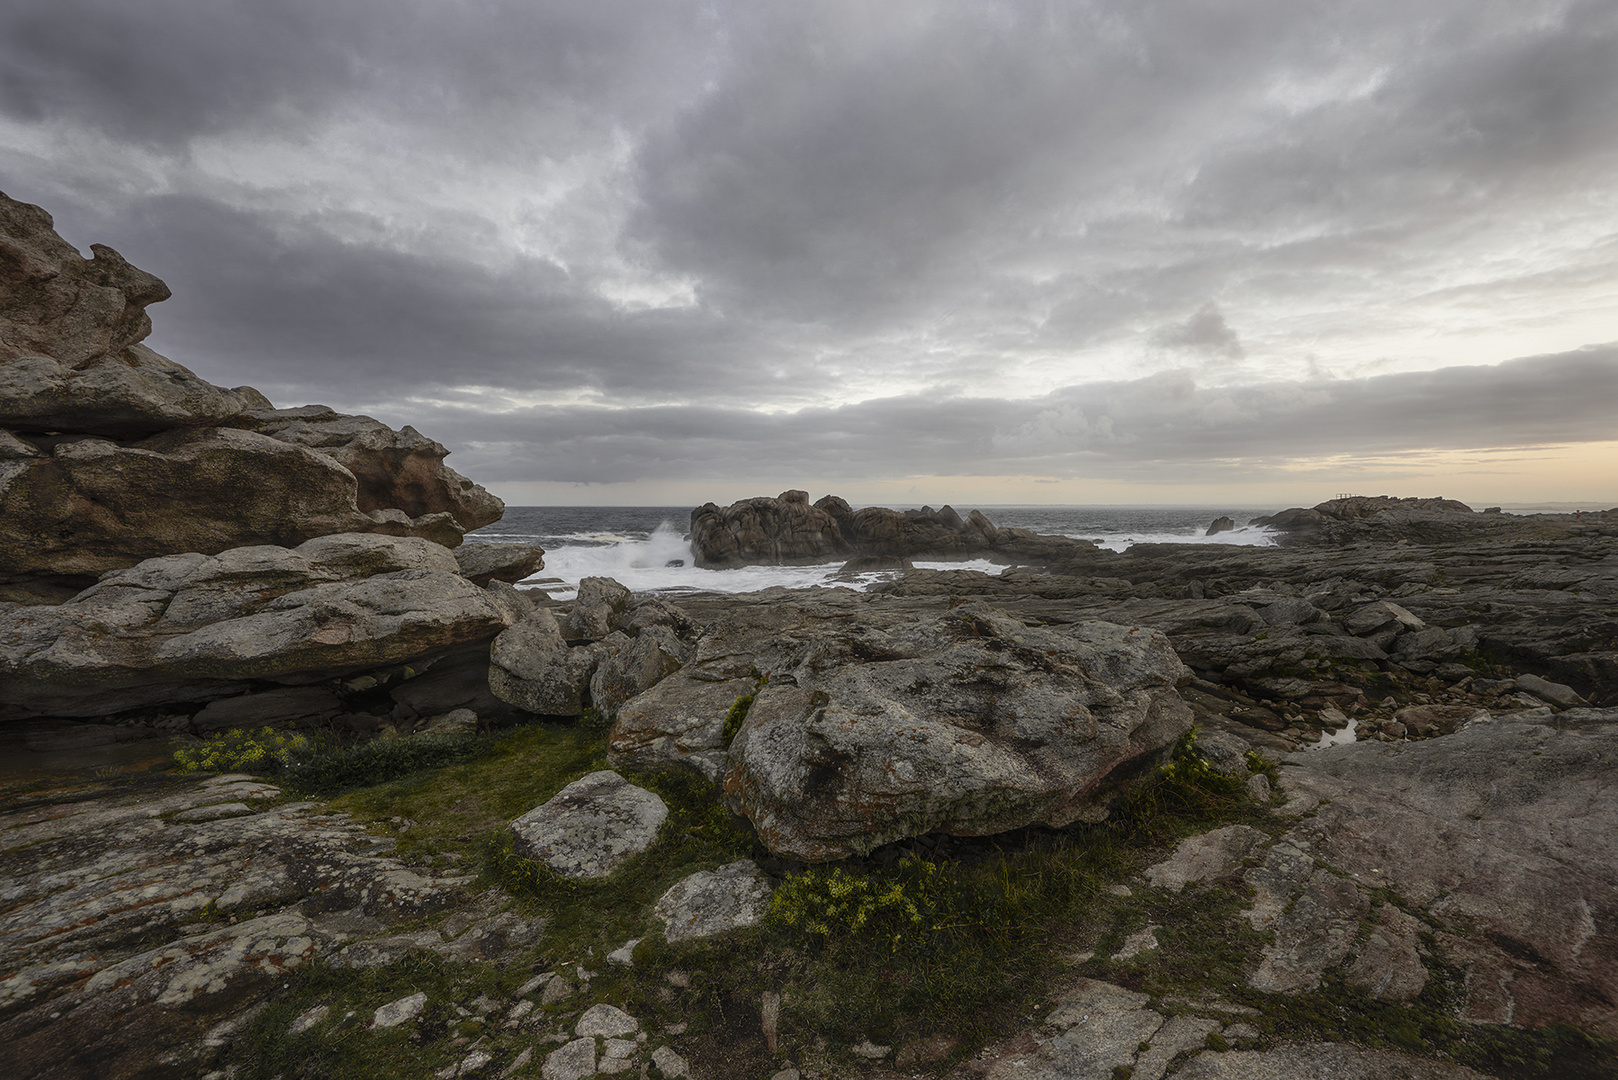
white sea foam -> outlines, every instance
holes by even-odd
[[[593,576],[611,577],[636,592],[679,593],[696,591],[723,593],[750,592],[772,587],[803,588],[814,586],[846,587],[860,591],[898,576],[893,570],[842,575],[842,560],[807,566],[756,566],[721,570],[696,567],[687,540],[666,520],[648,535],[584,529],[546,534],[543,538],[529,533],[485,529],[476,534],[479,539],[536,541],[542,539],[547,548],[544,570],[527,582],[545,587],[557,600],[572,597],[581,578]],[[1102,547],[1121,552],[1136,543],[1224,544],[1273,547],[1275,536],[1268,528],[1245,526],[1211,536],[1203,536],[1206,526],[1172,531],[1104,532],[1069,532],[1065,535],[1096,542]],[[921,560],[913,563],[918,569],[961,569],[997,574],[1005,564],[981,558],[965,560]]]
[[[1069,537],[1096,542],[1099,547],[1121,552],[1136,544],[1170,543],[1177,544],[1211,544],[1266,547],[1278,545],[1275,532],[1266,526],[1242,526],[1209,536],[1200,531],[1154,532],[1141,532],[1106,534],[1088,533],[1068,533]]]

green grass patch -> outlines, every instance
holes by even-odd
[[[456,1008],[484,993],[495,999],[511,994],[529,975],[528,969],[504,970],[487,964],[454,964],[426,952],[416,952],[386,967],[348,970],[318,963],[296,970],[230,1046],[225,1064],[235,1067],[236,1080],[271,1080],[276,1077],[304,1080],[389,1080],[429,1076],[465,1056],[466,1048],[449,1045],[468,1020]],[[372,1030],[369,1026],[376,1008],[417,992],[426,992],[427,1002],[419,1017],[393,1028]],[[507,1060],[532,1042],[532,1036],[513,1033],[498,1038],[493,1049]],[[322,1004],[330,1010],[322,1020],[304,1033],[291,1034],[291,1023],[306,1011]]]

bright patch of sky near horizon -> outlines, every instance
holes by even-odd
[[[1543,490],[1618,503],[1618,27],[1618,8],[1599,0],[1422,0],[1349,5],[1273,0],[1106,3],[598,2],[415,4],[154,0],[138,12],[112,0],[20,0],[0,16],[0,190],[47,207],[72,243],[106,242],[172,285],[150,343],[215,383],[256,385],[282,405],[318,401],[416,427],[452,447],[455,467],[515,502],[662,502],[676,490],[759,494],[826,481],[845,495],[936,489],[930,501],[1175,501],[1174,491],[1303,504],[1378,481],[1395,493],[1533,502]]]

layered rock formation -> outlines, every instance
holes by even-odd
[[[141,344],[152,328],[145,306],[169,297],[167,286],[99,244],[88,261],[57,235],[45,210],[0,196],[0,591],[0,598],[60,600],[92,583],[98,574],[172,552],[214,553],[259,543],[291,546],[333,532],[363,532],[422,537],[453,547],[463,533],[499,519],[500,500],[441,464],[448,450],[409,428],[396,432],[368,417],[343,416],[321,406],[279,410],[252,388],[220,389]]]
[[[0,718],[101,716],[139,710],[185,710],[204,729],[236,722],[324,721],[358,708],[358,725],[415,720],[426,708],[499,705],[483,685],[488,641],[529,612],[529,602],[497,582],[515,581],[543,565],[537,547],[481,545],[456,557],[462,534],[500,518],[501,501],[442,464],[448,450],[409,427],[397,432],[366,416],[345,416],[321,405],[279,410],[252,388],[221,389],[140,344],[152,328],[145,307],[170,295],[163,283],[99,244],[88,261],[56,234],[45,210],[0,196]],[[454,653],[481,648],[476,687],[451,686],[390,701],[384,689]],[[372,670],[369,684],[339,685]]]
[[[63,604],[16,607],[0,615],[0,719],[34,715],[98,717],[156,705],[168,706],[240,694],[261,682],[330,680],[491,638],[524,614],[522,598],[481,588],[460,576],[452,551],[426,540],[349,533],[317,538],[292,549],[270,546],[231,549],[213,557],[192,553],[147,560],[129,569],[110,572],[96,585]]]

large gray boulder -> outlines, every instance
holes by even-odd
[[[518,582],[544,568],[544,549],[535,545],[511,543],[472,542],[462,544],[456,548],[456,556],[462,575],[482,586],[493,580]]]
[[[1117,766],[1166,746],[1190,727],[1190,712],[1174,691],[1185,670],[1161,632],[1106,623],[1033,627],[988,608],[968,604],[945,614],[877,629],[855,623],[817,628],[803,638],[792,667],[761,690],[729,750],[724,788],[732,808],[749,818],[767,847],[780,854],[811,861],[843,858],[902,838],[934,831],[982,836],[1037,823],[1055,826],[1105,817],[1094,796],[1099,785]]]
[[[521,614],[496,590],[481,589],[458,574],[452,551],[423,539],[345,533],[315,539],[291,549],[269,545],[232,549],[213,556],[191,553],[146,560],[129,569],[112,572],[65,604],[48,606],[0,605],[0,717],[101,715],[158,704],[197,702],[239,693],[266,679],[310,683],[431,655],[495,636]]]
[[[724,736],[725,717],[739,698],[755,693],[756,681],[747,677],[713,679],[710,673],[699,668],[679,671],[619,707],[609,741],[608,761],[617,766],[642,769],[690,768],[715,781],[721,779],[727,764],[727,748]]]
[[[595,644],[570,648],[553,614],[542,607],[496,636],[489,656],[488,683],[491,692],[503,701],[533,714],[553,716],[578,716],[584,711],[589,684],[603,656],[610,648]]]

